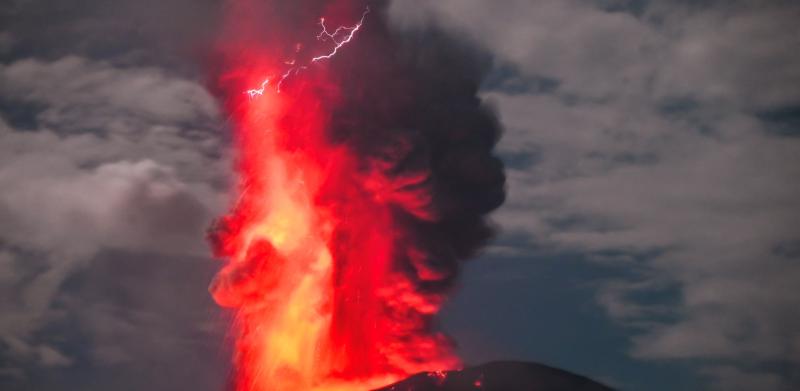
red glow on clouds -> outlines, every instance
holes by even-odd
[[[323,60],[348,50],[346,44],[355,38],[368,14],[365,10],[359,22],[328,31],[323,18],[320,22],[330,50],[305,62],[276,56],[282,49],[241,39],[230,55],[234,61],[220,76],[221,84],[236,85],[226,95],[226,103],[235,131],[238,160],[239,195],[229,214],[219,219],[213,236],[217,256],[227,262],[209,289],[219,305],[234,309],[236,391],[361,390],[376,388],[422,370],[443,370],[459,366],[445,337],[428,331],[425,315],[439,311],[443,296],[422,294],[394,263],[398,236],[402,236],[391,212],[393,178],[384,178],[380,171],[363,169],[353,151],[342,145],[331,145],[326,136],[326,129],[342,88],[333,83]],[[421,191],[402,203],[423,203],[428,195]],[[402,178],[412,182],[425,178]]]

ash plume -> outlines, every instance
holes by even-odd
[[[504,164],[492,153],[501,131],[495,112],[476,96],[491,60],[466,44],[435,30],[413,34],[393,32],[387,23],[386,2],[335,1],[267,2],[242,1],[229,3],[228,22],[220,36],[220,50],[212,67],[218,92],[240,133],[240,197],[230,214],[219,219],[209,232],[216,256],[231,260],[210,286],[217,303],[239,310],[239,352],[235,360],[246,381],[238,380],[238,390],[260,389],[253,377],[269,372],[276,378],[296,378],[292,384],[315,386],[331,380],[394,379],[424,370],[451,369],[460,365],[450,340],[436,328],[435,315],[455,285],[462,263],[488,242],[493,232],[486,215],[504,202]],[[318,326],[306,340],[315,341],[307,361],[262,353],[251,341],[259,322],[277,322],[282,301],[297,294],[296,287],[311,278],[324,286],[312,291],[307,309],[288,311]],[[314,34],[324,22],[359,35],[329,58],[316,62],[332,43]],[[307,250],[300,254],[286,243],[286,236],[301,236]],[[289,223],[278,226],[281,204]],[[275,361],[249,370],[253,360]],[[265,115],[253,107],[263,104],[271,114]],[[252,76],[253,69],[267,69],[265,75]],[[362,14],[359,24],[344,23]],[[253,94],[253,83],[261,83],[261,91]]]
[[[493,230],[486,215],[503,203],[505,195],[503,163],[492,152],[502,132],[495,112],[477,97],[478,88],[489,67],[489,59],[468,45],[438,31],[431,30],[415,34],[399,34],[389,28],[382,4],[371,3],[374,13],[365,23],[363,34],[338,58],[332,59],[330,66],[342,90],[342,100],[335,102],[328,132],[330,140],[355,151],[359,161],[359,174],[375,180],[367,182],[367,190],[390,205],[396,226],[394,266],[409,282],[408,288],[436,302],[421,304],[416,308],[407,303],[387,302],[401,313],[425,317],[423,324],[430,326],[434,313],[426,312],[425,305],[438,303],[450,290],[458,277],[461,263],[472,256],[491,238]]]

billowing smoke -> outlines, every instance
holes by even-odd
[[[219,305],[236,309],[236,390],[357,389],[379,386],[417,371],[449,369],[459,365],[451,341],[438,330],[434,317],[456,282],[462,262],[472,256],[493,234],[485,216],[504,201],[503,163],[491,153],[501,131],[495,114],[476,95],[490,62],[467,45],[437,31],[399,34],[388,27],[385,2],[337,1],[276,2],[247,0],[230,2],[214,65],[214,83],[230,114],[239,150],[239,194],[231,212],[212,227],[210,238],[217,256],[226,260],[226,265],[212,284],[211,291]],[[353,31],[352,38],[329,58],[314,61],[340,43]],[[320,35],[320,17],[332,36]],[[244,92],[262,86],[258,95]],[[355,25],[363,14],[363,25]]]

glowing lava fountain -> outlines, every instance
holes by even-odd
[[[453,94],[472,96],[460,110],[461,115],[472,116],[457,138],[468,142],[454,153],[447,133],[427,129],[425,123],[396,124],[416,103],[404,97],[399,104],[383,99],[392,110],[378,100],[385,93],[397,97],[397,87],[411,94],[404,76],[380,88],[371,88],[375,65],[401,76],[406,66],[392,65],[392,42],[381,13],[356,3],[284,5],[295,11],[284,14],[296,17],[313,12],[331,12],[335,17],[320,20],[317,26],[296,25],[255,1],[231,2],[224,61],[218,80],[235,133],[239,195],[229,214],[218,219],[209,234],[216,256],[227,261],[209,288],[218,304],[235,310],[235,391],[360,390],[376,388],[416,372],[451,369],[460,366],[448,338],[436,330],[433,318],[453,284],[459,260],[467,257],[491,235],[483,215],[503,201],[502,165],[490,155],[498,131],[492,115],[473,97],[478,85],[470,76],[467,90],[460,88]],[[287,56],[278,37],[311,29],[312,42],[294,45]],[[388,62],[367,64],[343,58],[350,49],[355,59],[372,53]],[[477,117],[487,130],[478,135],[481,142],[472,143],[476,135],[469,135]],[[261,35],[266,27],[271,34],[266,44],[248,37]],[[343,22],[339,28],[328,30],[329,19]],[[450,200],[451,195],[472,197],[462,203]],[[419,118],[440,125],[434,114]]]

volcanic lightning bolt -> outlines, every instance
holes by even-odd
[[[369,8],[366,8],[362,15],[360,20],[356,25],[349,27],[340,26],[332,33],[328,32],[326,27],[324,18],[320,18],[320,25],[322,26],[322,30],[316,38],[324,40],[329,37],[335,44],[333,50],[327,54],[314,57],[310,61],[315,62],[325,59],[329,59],[337,54],[338,50],[343,46],[351,41],[354,35],[361,27],[363,25],[364,19],[369,12]],[[343,31],[347,31],[345,37],[337,40],[337,36]]]
[[[310,58],[312,63],[322,60],[331,58],[336,55],[340,48],[351,41],[356,33],[361,27],[367,14],[371,11],[368,6],[362,14],[361,19],[354,26],[339,26],[332,33],[327,30],[324,17],[320,19],[320,24],[323,30],[315,37],[319,40],[324,41],[331,40],[335,45],[329,53]],[[285,79],[292,74],[296,74],[301,70],[306,68],[306,66],[293,66],[282,74],[276,86],[276,91],[280,93],[280,87]],[[268,77],[261,83],[259,88],[249,89],[244,92],[251,98],[262,95],[269,84],[270,80]],[[286,63],[294,65],[295,60]],[[344,37],[338,39],[342,34]],[[346,34],[341,33],[346,32]]]
[[[502,165],[490,155],[497,130],[492,117],[474,97],[476,78],[432,80],[409,65],[390,63],[401,46],[390,37],[382,14],[356,4],[358,0],[334,1],[310,0],[301,4],[280,2],[282,14],[256,0],[232,1],[223,65],[218,79],[235,134],[239,194],[229,213],[216,221],[208,234],[216,256],[226,261],[209,288],[218,305],[233,309],[235,345],[233,385],[235,391],[356,391],[380,387],[419,371],[456,369],[460,365],[448,338],[436,330],[434,319],[457,275],[459,260],[469,257],[492,233],[483,216],[503,201]],[[303,21],[287,20],[284,15],[302,16],[310,10],[333,11],[333,17],[316,19],[321,30],[310,42],[287,45],[286,39]],[[443,94],[444,102],[460,102],[456,108],[428,112],[427,91]],[[458,112],[465,120],[452,122],[456,132],[440,130],[436,116]],[[346,19],[355,8],[361,17],[356,22],[329,29],[329,20]],[[394,74],[378,86],[376,70]],[[416,82],[423,88],[415,92],[407,88]],[[294,48],[288,62],[284,47]],[[449,47],[434,53],[447,54]],[[473,133],[474,126],[487,128]],[[449,88],[459,83],[467,87]]]

